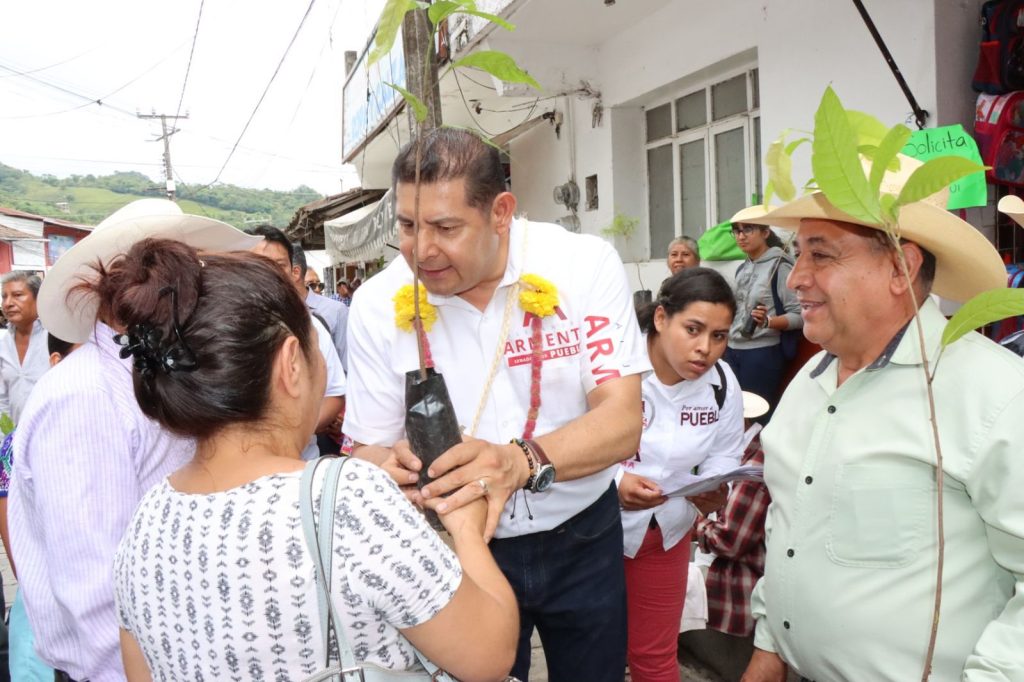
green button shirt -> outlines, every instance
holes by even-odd
[[[808,363],[791,383],[763,437],[766,481],[773,500],[767,516],[767,570],[752,596],[756,647],[776,652],[802,675],[813,680],[900,681],[920,679],[932,621],[937,555],[935,458],[917,328],[913,321],[876,362],[853,375],[837,388],[838,360],[824,352]],[[944,351],[933,385],[944,460],[945,567],[942,610],[932,680],[1024,680],[1024,361],[972,331]],[[920,312],[932,368],[945,320],[937,307],[929,300]]]

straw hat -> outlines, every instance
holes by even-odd
[[[766,206],[762,204],[756,204],[742,209],[732,216],[730,222],[734,224],[739,223],[745,223],[757,221],[778,207],[774,206]],[[760,225],[765,223],[756,223]]]
[[[999,211],[1004,213],[1020,226],[1024,227],[1024,201],[1019,196],[1013,195],[1008,195],[1000,199],[997,207]]]
[[[164,199],[141,199],[124,206],[96,226],[93,232],[62,255],[46,275],[37,297],[38,313],[44,329],[65,341],[80,343],[87,341],[95,325],[99,302],[94,294],[70,293],[76,285],[96,279],[96,272],[93,267],[98,263],[108,266],[114,258],[125,253],[136,243],[146,238],[158,238],[176,240],[202,251],[222,251],[247,250],[259,243],[263,237],[249,235],[224,222],[204,217],[186,214],[172,201]]]
[[[764,398],[757,394],[746,391],[742,391],[743,411],[743,417],[746,419],[755,419],[767,413],[769,409],[769,404]]]
[[[949,191],[944,189],[925,199],[902,207],[899,214],[900,236],[926,249],[936,257],[937,265],[933,291],[944,298],[962,303],[983,291],[1006,287],[1006,270],[994,246],[974,227],[945,209]],[[798,230],[802,219],[834,220],[876,229],[881,227],[850,216],[834,207],[821,192],[815,192],[792,201],[760,217],[744,218],[743,222],[768,225],[788,230]],[[899,171],[886,171],[881,187],[882,192],[898,195],[909,177],[921,162],[901,154]],[[869,162],[865,161],[866,171],[870,170]]]

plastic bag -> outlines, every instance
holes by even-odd
[[[412,452],[419,458],[423,465],[420,471],[417,487],[422,488],[432,480],[427,474],[430,465],[447,450],[463,441],[456,414],[450,398],[444,378],[432,368],[428,368],[426,380],[417,369],[406,373],[405,395],[406,399],[405,431]],[[443,528],[434,512],[428,510],[425,515],[435,529]]]

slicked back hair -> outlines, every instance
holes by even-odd
[[[420,182],[427,184],[464,178],[466,185],[466,201],[469,206],[481,210],[488,210],[495,197],[506,189],[505,176],[499,151],[486,143],[477,135],[469,131],[447,128],[437,128],[427,133],[422,139],[420,166]],[[392,182],[395,187],[400,183],[413,184],[416,180],[416,139],[401,150],[393,165],[392,172]]]

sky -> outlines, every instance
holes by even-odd
[[[139,120],[135,114],[189,114],[177,123],[178,132],[171,137],[171,157],[176,181],[194,185],[215,182],[288,191],[304,184],[328,195],[359,185],[354,169],[341,164],[341,104],[345,50],[361,51],[383,4],[383,0],[210,0],[92,0],[13,0],[0,3],[0,23],[5,29],[0,46],[0,163],[42,175],[104,175],[119,171],[140,171],[162,185],[164,176],[160,120]],[[255,107],[287,50],[286,56],[261,105]],[[234,154],[228,157],[253,111],[257,110]]]

